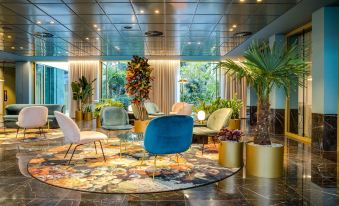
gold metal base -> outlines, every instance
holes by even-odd
[[[243,164],[243,142],[225,141],[220,141],[219,148],[219,164],[220,164],[225,167],[234,168],[238,168],[242,166]]]
[[[84,120],[87,121],[91,121],[93,119],[93,115],[92,112],[84,112],[83,117]]]
[[[251,143],[246,144],[246,174],[253,176],[269,178],[274,178],[281,177],[283,173],[283,161],[284,147],[283,145],[274,147],[268,146],[258,145]]]
[[[230,119],[229,122],[228,128],[232,130],[240,130],[240,123],[241,123],[240,119]]]
[[[101,125],[100,116],[97,116],[96,119],[96,128],[101,128]]]
[[[135,120],[134,123],[134,132],[139,133],[144,133],[149,122],[149,120],[145,120],[143,121],[139,120]]]

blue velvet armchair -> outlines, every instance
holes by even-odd
[[[156,159],[158,155],[179,154],[188,150],[192,142],[193,124],[193,118],[189,116],[179,115],[172,115],[170,116],[164,116],[156,118],[151,120],[148,125],[145,132],[144,143],[144,147],[146,151],[154,155],[154,165],[156,170]],[[154,171],[153,173],[153,179],[154,177]]]

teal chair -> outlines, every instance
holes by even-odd
[[[100,115],[101,121],[101,127],[106,130],[110,131],[129,130],[133,128],[133,126],[129,124],[129,119],[127,111],[123,108],[119,107],[104,107],[101,111]]]
[[[144,147],[146,151],[153,155],[155,155],[154,160],[154,170],[155,172],[156,166],[156,160],[158,155],[177,154],[177,162],[178,160],[178,155],[183,152],[189,149],[189,148],[192,143],[193,119],[192,117],[183,115],[172,115],[168,116],[164,116],[152,119],[149,123],[147,127],[145,132],[144,143]],[[153,171],[153,179],[154,177],[154,173]]]
[[[161,116],[166,115],[162,112],[160,112],[159,108],[155,103],[151,102],[146,102],[144,103],[147,113],[150,115],[157,116]]]

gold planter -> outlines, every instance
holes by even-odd
[[[93,119],[93,115],[92,112],[84,112],[84,120],[87,121],[91,121]]]
[[[83,120],[83,115],[82,111],[75,111],[75,119],[76,121],[80,121]]]
[[[96,128],[101,128],[101,123],[99,114],[96,118]]]
[[[139,133],[144,133],[149,122],[149,120],[135,120],[134,123],[134,132]]]
[[[220,164],[225,167],[234,168],[238,168],[242,166],[243,164],[243,142],[227,141],[221,141],[219,145],[219,164]]]
[[[281,177],[283,173],[283,162],[284,146],[276,144],[275,146],[263,145],[259,145],[252,143],[248,143],[250,144],[246,144],[246,174],[253,176],[269,178],[274,178]]]
[[[229,127],[228,125],[229,129],[234,130],[240,130],[240,121],[241,123],[240,119],[230,119],[229,122]]]

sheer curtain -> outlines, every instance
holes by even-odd
[[[94,91],[94,95],[92,96],[92,100],[100,99],[99,98],[99,78],[98,78],[100,62],[98,61],[70,61],[69,64],[69,80],[70,80],[69,84],[71,85],[71,82],[76,81],[82,76],[86,77],[88,81],[93,81],[94,79],[98,79],[93,83]],[[69,95],[70,93],[69,99],[70,103],[70,107],[69,112],[70,110],[70,116],[73,117],[75,116],[75,111],[77,107],[76,101],[73,100],[72,95],[72,89],[69,85],[70,91]]]
[[[152,90],[150,94],[150,100],[159,106],[160,110],[165,113],[168,114],[171,110],[172,105],[176,102],[177,91],[177,80],[178,82],[177,76],[178,70],[180,66],[180,60],[149,60],[149,63],[153,69],[152,75],[155,79],[152,85]]]

